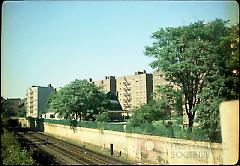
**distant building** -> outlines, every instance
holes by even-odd
[[[89,80],[89,82],[94,84],[99,87],[102,88],[103,91],[104,89],[105,93],[106,93],[110,91],[114,94],[116,94],[116,80],[114,76],[105,76],[105,79],[103,80],[92,81],[91,77]]]
[[[153,72],[153,92],[155,92],[157,88],[157,86],[162,85],[166,85],[167,82],[165,81],[165,77],[162,71],[156,70],[154,71]]]
[[[39,117],[41,113],[45,111],[46,106],[49,95],[54,91],[54,88],[49,83],[48,87],[37,86],[33,86],[27,90],[26,99],[26,103],[27,115],[25,116],[30,117],[28,116],[35,117]]]
[[[20,98],[11,98],[6,100],[7,106],[7,115],[12,117],[17,116],[17,112],[19,108],[20,102]]]
[[[117,82],[116,86],[117,94],[118,99],[123,109],[123,110],[127,110],[129,111],[134,110],[134,109],[142,104],[148,103],[152,98],[151,93],[152,95],[153,86],[152,81],[152,74],[148,74],[145,70],[143,72],[137,71],[139,72],[135,72],[135,75],[133,75],[118,77],[116,81]]]
[[[45,113],[39,116],[42,118],[47,119],[51,119],[60,120],[64,118],[61,118],[57,117],[59,116],[59,113],[56,113],[52,111]]]

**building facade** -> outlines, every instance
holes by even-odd
[[[148,103],[152,98],[151,96],[153,88],[152,79],[152,74],[148,74],[145,70],[142,72],[135,72],[135,75],[133,75],[118,77],[116,81],[116,93],[119,101],[124,111],[125,110],[134,110],[134,109],[142,104]]]
[[[101,88],[102,88],[103,92],[104,90],[106,94],[107,93],[110,91],[114,94],[116,95],[116,80],[114,76],[105,76],[105,79],[103,80],[92,81],[91,77],[89,81],[90,82]]]
[[[153,71],[153,92],[155,92],[157,88],[158,85],[166,85],[166,82],[164,78],[165,78],[163,72],[158,70],[154,70],[156,71]]]
[[[40,115],[45,109],[49,95],[54,91],[54,88],[49,83],[48,87],[37,86],[33,86],[27,90],[26,99],[26,106],[27,112],[26,116],[29,117],[29,116],[34,117],[40,117]]]

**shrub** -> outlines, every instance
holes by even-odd
[[[31,152],[29,152],[24,148],[22,148],[17,140],[16,136],[12,133],[11,133],[4,129],[4,131],[2,135],[1,136],[1,156],[3,164],[4,165],[33,165],[34,163],[34,161],[31,156]]]
[[[96,120],[102,122],[108,122],[109,121],[109,117],[108,112],[104,111],[106,112],[98,113],[100,114],[96,115]]]

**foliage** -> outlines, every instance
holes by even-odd
[[[106,98],[105,94],[97,87],[94,84],[90,83],[86,80],[77,80],[76,78],[76,80],[72,82],[64,87],[59,91],[55,92],[50,98],[50,104],[49,110],[54,112],[59,113],[60,117],[64,117],[66,119],[75,119],[80,118],[80,121],[83,117],[86,120],[91,119],[95,119],[95,115],[108,109],[109,105],[109,101]]]
[[[203,100],[201,93],[202,93],[203,89],[212,88],[212,86],[207,86],[210,82],[208,79],[212,77],[214,81],[218,80],[219,83],[224,82],[232,82],[233,78],[228,77],[228,78],[219,76],[215,78],[216,73],[222,73],[225,69],[227,57],[230,59],[234,59],[234,63],[229,63],[239,69],[236,65],[237,60],[236,55],[232,56],[230,51],[231,45],[231,39],[229,29],[226,25],[228,22],[217,19],[206,24],[201,21],[186,26],[162,28],[158,31],[154,33],[152,37],[156,40],[151,47],[146,47],[145,54],[157,59],[151,63],[151,66],[160,70],[164,73],[166,81],[171,85],[174,85],[178,89],[179,89],[182,95],[182,101],[184,105],[183,110],[187,112],[189,123],[189,131],[192,130],[193,123],[198,106]],[[233,68],[230,68],[224,75],[228,74],[232,75]],[[211,98],[215,98],[214,94],[210,93]],[[170,85],[168,89],[174,89]],[[208,100],[208,106],[212,100]],[[237,48],[237,45],[233,46]],[[232,87],[234,85],[230,83]],[[232,91],[236,91],[236,87],[235,89]],[[170,108],[172,103],[170,102]]]
[[[24,106],[20,107],[17,111],[17,116],[20,117],[26,117],[26,108],[27,107]]]
[[[7,103],[6,98],[5,100],[2,96],[1,98],[1,117],[6,117],[7,115]]]
[[[131,126],[135,127],[147,122],[147,123],[151,123],[154,120],[164,119],[168,119],[170,117],[170,113],[168,107],[167,109],[164,101],[160,101],[152,100],[150,103],[141,105],[134,113],[130,119],[129,122]]]
[[[109,116],[107,111],[103,111],[105,112],[100,113],[97,115],[96,116],[96,120],[100,122],[108,122],[109,120]]]
[[[134,133],[138,133],[151,135],[160,136],[171,137],[173,138],[186,139],[204,141],[209,141],[207,135],[203,132],[201,128],[193,127],[193,131],[192,133],[188,133],[188,131],[184,129],[179,125],[169,120],[152,121],[151,123],[147,122],[143,123],[138,126],[134,127],[130,124],[119,124],[106,122],[86,121],[77,121],[73,120],[76,122],[75,127],[81,127],[98,129],[105,130],[110,130],[122,132]],[[72,124],[72,120],[60,120],[48,119],[44,119],[45,124],[46,123],[55,124],[59,124],[71,126]]]
[[[1,98],[1,135],[3,132],[3,128],[6,127],[8,119],[9,119],[7,112],[7,105],[6,98],[5,100],[2,96]]]
[[[210,75],[211,76],[206,77],[207,86],[203,88],[203,91],[200,96],[202,101],[197,108],[199,113],[197,118],[200,123],[200,126],[207,135],[211,141],[221,141],[221,134],[219,120],[219,106],[222,101],[237,99],[239,99],[239,89],[238,91],[239,83],[239,63],[238,65],[239,59],[239,29],[236,25],[228,29],[227,34],[229,35],[222,37],[220,44],[216,45],[218,57],[216,57],[216,68],[215,72]],[[235,74],[234,71],[238,71]]]
[[[24,148],[22,148],[17,140],[16,136],[12,133],[11,133],[6,130],[5,129],[3,133],[1,136],[1,156],[3,164],[4,165],[33,165],[34,163],[34,161],[31,156],[31,153],[29,152]]]
[[[209,141],[208,137],[206,136],[202,130],[202,129],[195,127],[193,127],[193,129],[192,133],[189,133],[188,130],[182,128],[180,125],[174,124],[170,121],[160,120],[162,121],[154,121],[151,123],[145,122],[136,127],[130,126],[132,125],[127,125],[127,132],[136,133],[147,134],[152,135],[169,137],[173,138],[184,139],[194,140],[205,141]]]

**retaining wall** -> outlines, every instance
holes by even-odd
[[[83,143],[89,143],[104,147],[105,148],[109,148],[112,143],[115,151],[121,152],[127,154],[129,159],[140,161],[143,160],[148,162],[148,164],[222,164],[222,151],[221,144],[217,143],[202,142],[198,141],[186,140],[163,137],[146,135],[112,131],[108,130],[104,130],[85,128],[80,127],[72,128],[69,126],[55,124],[44,123],[44,132],[60,137],[64,138],[70,138],[79,141]]]

